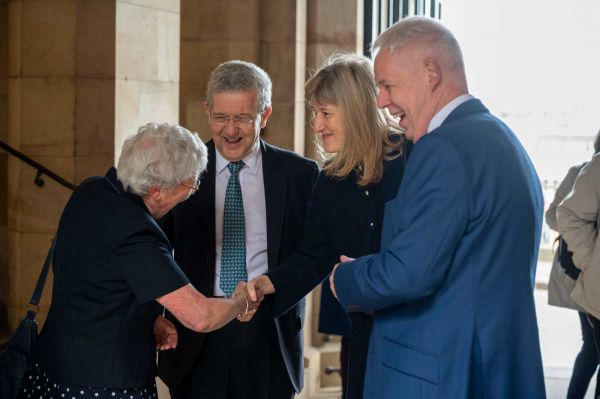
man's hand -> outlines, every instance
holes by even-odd
[[[333,268],[331,273],[329,277],[330,287],[332,293],[335,298],[335,299],[339,301],[339,299],[337,296],[337,295],[334,282],[334,275],[336,270],[340,265],[340,263],[337,263]]]
[[[336,292],[334,281],[334,275],[336,270],[342,263],[354,260],[354,258],[351,258],[341,254],[340,259],[340,263],[337,263],[334,267],[330,275],[329,280],[330,284],[330,288],[335,298],[339,301],[339,299]]]
[[[260,290],[256,290],[253,282],[246,283],[240,280],[232,296],[233,298],[237,297],[241,297],[245,300],[246,308],[237,317],[238,320],[242,322],[247,322],[251,320],[261,302],[264,298],[264,296]],[[254,296],[251,296],[249,292],[249,286],[252,286]]]
[[[159,350],[165,350],[172,349],[176,348],[178,340],[178,336],[177,331],[174,325],[171,321],[167,319],[160,315],[155,321],[153,327],[154,337],[155,335],[156,349]]]
[[[264,275],[261,275],[248,282],[247,287],[248,292],[252,300],[257,300],[259,294],[266,295],[275,293],[275,288],[268,276]]]

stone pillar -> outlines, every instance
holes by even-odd
[[[330,0],[325,2],[317,0],[308,0],[307,21],[306,80],[309,76],[309,72],[318,68],[327,57],[335,53],[362,52],[363,6],[364,0]],[[314,133],[307,124],[306,135],[306,153],[315,156]],[[307,122],[309,116],[307,112]]]
[[[271,0],[262,0],[260,4],[260,52],[259,63],[270,75],[273,82],[273,113],[263,135],[266,140],[275,145],[292,150],[304,155],[305,151],[302,140],[295,140],[295,132],[302,137],[302,128],[298,129],[296,125],[296,120],[303,127],[303,84],[305,63],[306,29],[306,0],[289,1]]]
[[[151,121],[177,123],[178,107],[179,0],[10,0],[8,4],[8,144],[76,185],[90,175],[104,174],[118,155],[123,138],[136,132],[139,125]],[[46,177],[44,187],[34,185],[35,170],[16,158],[7,156],[7,205],[0,210],[8,209],[8,291],[6,302],[9,330],[13,329],[23,315],[63,208],[71,192]],[[41,322],[48,310],[51,287],[50,277],[42,301]],[[0,246],[2,241],[2,218],[0,212]],[[0,256],[0,276],[2,271]]]
[[[116,163],[122,143],[126,137],[136,132],[139,127],[149,122],[167,123],[179,123],[179,61],[180,39],[180,0],[116,0],[116,55],[112,58],[116,63],[114,106],[116,110],[114,143]]]
[[[307,0],[306,25],[307,34],[305,80],[310,76],[310,72],[318,68],[327,57],[335,53],[354,52],[362,52],[363,1],[331,0],[325,2],[317,0]],[[331,388],[341,386],[341,380],[338,373],[328,374],[324,372],[326,366],[339,367],[339,338],[334,338],[318,333],[318,326],[320,303],[320,290],[316,289],[311,296],[312,300],[307,308],[307,317],[305,341],[305,352],[309,360],[309,365],[306,371],[306,397],[320,396],[325,392],[331,392]],[[314,133],[308,122],[310,118],[310,110],[307,105],[305,116],[305,155],[316,158],[314,142]]]
[[[72,182],[75,180],[76,107],[77,85],[76,71],[77,3],[72,0],[42,0],[38,1],[9,1],[9,39],[8,144]],[[23,315],[54,233],[62,209],[70,194],[69,190],[46,178],[44,187],[38,187],[33,183],[36,171],[13,156],[8,158],[8,214],[9,258],[8,324],[12,331]],[[51,277],[43,296],[40,320],[44,319],[49,304]]]
[[[206,85],[212,70],[221,63],[233,59],[238,59],[259,64],[260,59],[259,54],[260,48],[259,37],[261,20],[259,0],[181,0],[181,55],[180,118],[181,124],[191,130],[198,132],[205,141],[210,139],[211,134],[203,104],[205,99]]]
[[[200,133],[204,140],[209,140],[210,134],[207,117],[203,105],[210,72],[220,63],[234,59],[238,59],[255,63],[265,69],[273,80],[273,113],[262,137],[272,144],[304,153],[303,133],[304,127],[303,94],[298,91],[298,81],[303,87],[305,51],[305,20],[306,0],[287,1],[275,0],[182,0],[181,39],[181,71],[180,120],[183,125]]]
[[[0,149],[0,345],[6,335],[7,317],[7,306],[9,285],[8,282],[8,231],[7,208],[7,161],[8,155]],[[8,134],[7,108],[8,104],[8,0],[0,0],[0,140],[6,142]]]

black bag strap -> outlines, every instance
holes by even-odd
[[[33,294],[29,303],[30,304],[29,308],[27,312],[27,318],[34,319],[38,310],[39,310],[39,305],[45,284],[54,252],[55,245],[56,239],[54,238],[52,242],[45,260],[44,265],[41,271],[35,288]]]

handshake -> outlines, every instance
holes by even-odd
[[[247,282],[240,281],[236,289],[232,295],[232,298],[242,297],[245,302],[245,309],[237,317],[238,320],[242,322],[246,322],[250,321],[256,312],[265,295],[271,294],[275,292],[275,288],[269,278],[265,275],[261,275]]]
[[[226,324],[234,318],[236,318],[241,322],[247,322],[251,320],[256,312],[265,295],[275,293],[275,288],[268,276],[262,275],[247,282],[240,281],[229,299],[211,298],[204,298],[207,306],[211,307],[216,314],[220,321],[216,324],[218,328]],[[177,346],[178,336],[175,325],[169,320],[163,316],[159,316],[154,323],[153,330],[155,338],[156,349],[161,350],[173,349]]]

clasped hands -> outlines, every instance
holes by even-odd
[[[247,282],[240,281],[237,286],[236,289],[232,295],[232,298],[243,298],[245,305],[245,309],[237,315],[237,320],[243,322],[247,322],[251,320],[264,298],[264,294],[261,290],[259,284],[255,282],[255,279]]]
[[[270,280],[267,276],[262,275],[248,282],[240,281],[231,296],[231,300],[235,301],[239,311],[237,319],[242,322],[246,322],[250,321],[256,312],[265,295],[276,292]],[[155,321],[153,327],[156,349],[162,351],[176,348],[178,340],[178,334],[175,326],[170,320],[160,315]]]
[[[242,322],[246,322],[250,321],[256,312],[265,295],[271,294],[275,292],[275,289],[268,276],[262,275],[253,279],[246,283],[240,282],[233,295],[242,295],[247,299],[249,307],[248,311],[242,314],[238,315],[237,319]]]
[[[241,310],[237,317],[240,322],[247,322],[251,320],[266,295],[275,293],[275,288],[269,277],[265,275],[261,275],[247,282],[240,281],[232,295],[232,299],[243,298],[240,304]],[[176,347],[178,338],[176,329],[173,323],[160,315],[154,323],[154,331],[156,342],[156,349],[161,350],[172,349]],[[336,269],[343,263],[354,259],[341,255],[339,263],[335,265],[329,277],[331,290],[337,300],[337,295],[334,283],[334,276]]]

